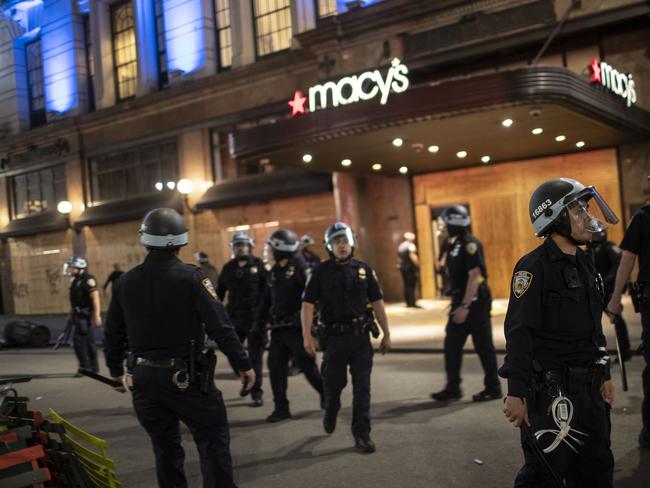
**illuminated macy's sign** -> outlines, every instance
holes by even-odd
[[[331,81],[310,87],[306,98],[299,89],[294,93],[294,97],[288,103],[292,109],[292,115],[305,114],[307,110],[311,112],[321,109],[360,102],[378,98],[382,105],[386,104],[391,93],[402,93],[409,88],[408,69],[398,58],[394,58],[387,72],[383,74],[379,70],[367,71],[358,75],[344,77],[337,81]],[[305,106],[308,100],[308,107]]]
[[[618,71],[604,61],[599,61],[594,58],[590,64],[591,80],[594,83],[599,83],[612,92],[626,100],[628,108],[638,100],[635,89],[635,84],[631,74],[625,74]]]

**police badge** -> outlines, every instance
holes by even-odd
[[[517,271],[513,277],[512,287],[513,293],[516,298],[520,298],[528,289],[532,281],[533,276],[530,272],[524,271]]]
[[[360,280],[366,280],[367,276],[367,274],[365,268],[359,268],[358,271],[358,276]]]

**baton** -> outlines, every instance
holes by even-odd
[[[615,325],[615,342],[617,351],[618,361],[620,367],[622,383],[622,388],[624,392],[628,392],[628,383],[627,378],[626,367],[625,362],[621,353],[619,338],[618,329]],[[620,319],[621,317],[620,315],[616,315],[616,319]]]
[[[524,442],[528,445],[537,461],[543,468],[547,476],[547,478],[555,488],[565,488],[565,484],[562,482],[553,469],[541,448],[539,446],[530,427],[523,420],[520,428],[521,428]]]
[[[123,388],[124,386],[120,381],[116,381],[111,378],[101,375],[90,370],[79,368],[78,372],[83,375],[100,382],[106,384],[115,388]]]
[[[65,328],[59,335],[53,347],[53,350],[57,350],[62,344],[68,344],[71,331],[74,323],[70,320],[68,320]]]

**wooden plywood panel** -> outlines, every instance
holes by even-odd
[[[69,309],[68,292],[69,278],[62,275],[62,266],[71,253],[71,236],[68,232],[49,233],[21,238],[9,238],[8,243],[12,274],[12,280],[10,289],[3,292],[10,294],[14,304],[14,314],[50,314],[67,313]]]
[[[560,177],[570,177],[595,186],[612,207],[617,214],[621,216],[621,205],[616,153],[614,149],[603,150],[486,166],[422,175],[414,178],[415,195],[425,195],[424,207],[437,207],[457,203],[469,204],[473,222],[473,231],[484,244],[490,283],[495,296],[508,297],[512,269],[519,258],[542,242],[534,236],[528,213],[529,197],[537,186],[547,180]],[[430,211],[419,210],[419,204],[416,208],[418,236],[421,241],[421,232],[430,233]],[[433,267],[433,252],[426,252],[421,243],[422,265],[423,270]],[[623,229],[620,224],[610,229],[609,238],[617,243],[622,237]],[[433,286],[423,282],[426,297],[433,297]]]

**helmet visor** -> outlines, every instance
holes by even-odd
[[[338,230],[327,237],[326,246],[329,251],[333,251],[333,246],[335,242],[340,239],[345,239],[346,243],[352,247],[356,246],[354,235],[352,231],[348,226],[346,228]]]
[[[585,230],[595,233],[603,232],[609,225],[613,225],[619,222],[618,218],[611,208],[593,186],[590,186],[575,195],[566,207],[570,208],[577,207],[583,212],[584,216],[587,220]]]

